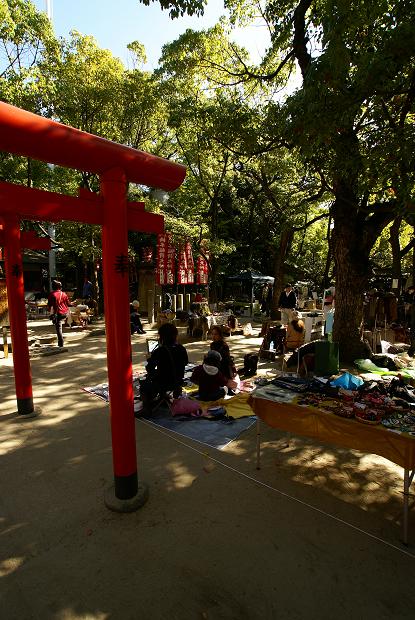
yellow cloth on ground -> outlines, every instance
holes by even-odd
[[[254,414],[248,402],[251,393],[242,392],[230,398],[226,399],[220,399],[216,401],[207,402],[205,401],[200,401],[201,407],[204,408],[208,408],[214,406],[222,406],[226,408],[227,414],[235,419],[254,415]]]

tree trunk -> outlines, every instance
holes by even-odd
[[[361,329],[363,317],[363,294],[367,287],[369,272],[369,254],[370,250],[364,242],[363,235],[363,228],[358,222],[357,213],[358,209],[351,204],[352,193],[343,193],[337,196],[333,206],[334,220],[334,228],[332,236],[333,254],[336,268],[335,315],[333,334],[333,340],[339,343],[340,360],[349,362],[361,357],[367,357],[367,346],[361,341]]]
[[[332,262],[332,256],[331,233],[331,229],[332,219],[333,218],[329,217],[327,225],[327,232],[326,236],[327,242],[327,247],[328,247],[326,260],[322,283],[323,288],[330,286],[330,282],[331,278],[329,277],[330,269]]]
[[[414,285],[415,281],[415,246],[414,246],[412,254],[412,267],[411,271],[412,281],[412,285]],[[415,237],[415,225],[413,228],[413,234]]]
[[[294,232],[292,228],[283,228],[281,234],[279,247],[276,254],[274,264],[274,285],[271,312],[271,318],[274,319],[277,315],[279,298],[284,286],[285,266],[286,259],[289,253],[294,235]]]
[[[395,219],[390,229],[390,242],[392,253],[392,279],[396,279],[398,282],[398,290],[400,290],[402,280],[401,261],[401,252],[399,236],[399,232],[402,220],[401,216],[395,217]]]

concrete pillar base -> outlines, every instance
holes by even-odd
[[[116,512],[134,512],[143,506],[147,501],[149,497],[149,488],[147,484],[139,480],[137,494],[133,497],[129,499],[120,499],[115,496],[115,486],[111,485],[105,492],[104,498],[104,502],[107,508]]]
[[[28,413],[21,413],[17,411],[16,414],[16,420],[20,421],[24,421],[30,419],[38,417],[41,413],[42,411],[40,407],[35,406],[33,410],[34,411],[32,411]]]

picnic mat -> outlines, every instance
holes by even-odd
[[[212,420],[207,420],[202,418],[183,420],[179,420],[171,416],[170,412],[166,409],[162,410],[161,407],[156,413],[150,416],[143,416],[143,419],[153,424],[174,432],[178,434],[214,448],[222,449],[239,437],[241,433],[247,430],[257,421],[250,408],[250,416],[231,421],[226,419]]]
[[[224,419],[212,420],[190,418],[185,420],[172,417],[167,407],[161,407],[153,414],[149,416],[142,416],[143,419],[153,424],[174,432],[178,434],[214,448],[223,449],[243,432],[248,429],[255,423],[256,419],[247,401],[250,394],[241,393],[231,398],[218,400],[213,403],[201,403],[201,407],[219,404],[225,406],[228,415],[235,419],[233,420]],[[103,384],[95,386],[83,388],[83,390],[107,402],[109,401],[108,384]],[[141,402],[135,396],[135,409],[140,410]]]
[[[252,410],[248,402],[250,394],[245,392],[240,392],[234,396],[221,399],[211,402],[203,401],[199,401],[201,408],[206,409],[213,406],[222,406],[226,408],[227,414],[236,420],[244,417],[253,415]]]

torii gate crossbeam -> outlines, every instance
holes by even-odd
[[[29,413],[33,407],[24,302],[23,276],[21,262],[20,219],[29,219],[59,221],[65,219],[102,225],[104,297],[107,341],[107,359],[114,472],[114,490],[105,497],[107,506],[116,510],[127,511],[135,509],[144,503],[146,496],[145,486],[138,485],[132,381],[131,344],[128,310],[129,298],[127,261],[128,251],[127,228],[148,232],[163,232],[163,220],[161,216],[145,212],[142,203],[129,203],[126,198],[128,181],[168,190],[176,189],[184,180],[185,168],[177,164],[86,133],[0,102],[0,150],[22,155],[43,161],[94,173],[100,176],[101,189],[99,197],[84,192],[77,198],[17,186],[0,182],[0,216],[5,226],[6,279],[10,304],[10,317],[17,400],[22,404],[21,414]]]

